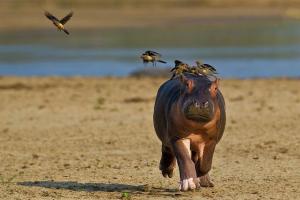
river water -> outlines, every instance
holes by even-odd
[[[236,20],[201,23],[188,23],[177,26],[172,25],[153,28],[121,28],[85,30],[81,29],[69,30],[72,34],[68,36],[55,30],[55,28],[47,30],[31,30],[4,32],[0,30],[0,75],[33,76],[126,76],[134,71],[143,69],[152,65],[144,66],[139,57],[141,53],[146,50],[158,51],[163,55],[162,59],[168,62],[167,64],[158,64],[159,68],[172,67],[175,58],[193,65],[195,60],[201,60],[216,67],[221,77],[228,78],[288,77],[300,77],[300,21],[294,20],[264,19],[266,20]]]

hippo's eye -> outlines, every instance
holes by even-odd
[[[208,90],[212,92],[217,91],[218,87],[213,87]]]

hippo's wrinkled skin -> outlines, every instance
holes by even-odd
[[[184,74],[183,78],[177,78],[167,81],[159,88],[154,109],[154,126],[156,133],[162,144],[162,154],[160,164],[160,169],[164,177],[172,177],[174,168],[177,160],[180,173],[180,190],[184,191],[188,190],[192,190],[201,186],[206,187],[213,186],[208,174],[211,168],[213,155],[215,147],[223,135],[226,120],[225,109],[225,103],[222,95],[218,88],[219,80],[211,81],[205,76],[198,76],[190,74]]]

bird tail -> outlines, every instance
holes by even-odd
[[[158,60],[158,62],[166,64],[167,62],[162,60]]]
[[[71,34],[65,29],[62,30],[68,35]]]

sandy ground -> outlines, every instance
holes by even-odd
[[[300,176],[299,172],[300,160],[299,150],[300,138],[300,80],[277,79],[263,80],[223,80],[220,85],[227,102],[227,111],[228,121],[225,133],[215,152],[211,175],[215,184],[215,188],[203,188],[198,191],[183,193],[176,191],[178,184],[178,167],[174,179],[166,179],[161,176],[158,167],[160,156],[160,143],[155,134],[152,124],[153,105],[157,89],[164,79],[160,78],[77,78],[25,78],[1,77],[0,85],[0,199],[169,199],[173,198],[180,199],[300,199]]]

